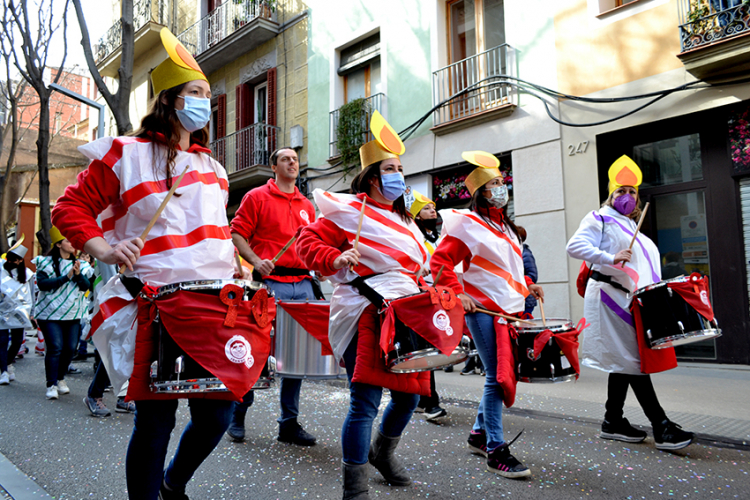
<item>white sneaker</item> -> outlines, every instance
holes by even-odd
[[[58,390],[57,386],[51,386],[47,388],[46,393],[46,398],[50,400],[53,399],[58,399]]]
[[[3,371],[0,375],[0,385],[7,385],[10,383],[10,379],[9,374],[7,371]]]
[[[64,380],[59,380],[57,386],[57,392],[61,395],[69,394],[70,390],[67,384]]]
[[[8,370],[9,380],[11,381],[15,381],[16,379],[15,373],[15,369],[13,365],[8,365]]]

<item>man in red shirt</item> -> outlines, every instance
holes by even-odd
[[[253,189],[245,195],[231,224],[232,239],[241,256],[254,266],[254,279],[260,279],[272,289],[278,300],[316,300],[311,276],[298,257],[294,245],[290,246],[275,264],[271,261],[293,236],[297,234],[298,227],[309,225],[315,218],[315,210],[311,202],[294,186],[299,173],[299,164],[297,154],[293,149],[286,147],[274,151],[269,159],[276,178],[268,181],[266,185]],[[298,423],[299,399],[302,379],[281,377],[280,392],[281,416],[277,420],[280,425],[278,440],[304,446],[315,445],[316,438],[305,431]],[[244,421],[247,410],[252,404],[254,397],[252,389],[235,408],[227,434],[236,441],[243,441],[245,436]]]

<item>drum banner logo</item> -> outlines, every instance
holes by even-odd
[[[448,315],[445,310],[438,310],[433,317],[433,323],[435,327],[444,332],[449,336],[453,335],[454,331],[450,324],[450,319]]]
[[[700,293],[700,299],[705,305],[710,306],[710,303],[708,299],[708,295],[706,290],[701,290]]]
[[[241,364],[239,363],[244,363],[248,369],[254,365],[254,359],[251,353],[251,345],[245,338],[239,335],[235,335],[226,342],[225,347],[225,353],[227,358],[234,363]]]

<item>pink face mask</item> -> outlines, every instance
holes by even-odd
[[[617,211],[623,215],[627,216],[632,213],[636,206],[636,199],[630,194],[626,193],[619,196],[613,202],[613,206]]]

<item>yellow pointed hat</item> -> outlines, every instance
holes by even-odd
[[[160,32],[162,42],[169,56],[169,58],[162,62],[152,71],[151,76],[154,91],[154,95],[158,95],[163,91],[194,80],[203,80],[208,81],[205,75],[198,64],[193,57],[176,37],[172,34],[168,28],[164,27]]]
[[[376,110],[373,114],[370,123],[370,130],[375,139],[364,144],[360,149],[361,168],[363,169],[377,162],[392,158],[397,158],[405,153],[405,147],[399,136],[380,113]]]
[[[609,192],[610,196],[617,188],[624,186],[631,186],[637,189],[642,182],[642,171],[632,159],[626,155],[623,155],[613,163],[609,169],[608,175],[609,181]]]
[[[465,179],[465,184],[471,195],[488,182],[497,177],[504,177],[498,168],[500,163],[498,158],[491,154],[483,151],[470,151],[462,153],[462,158],[466,161],[478,167],[471,172]]]
[[[425,196],[415,190],[413,190],[414,201],[409,208],[409,211],[414,219],[426,205],[430,204],[434,204],[434,202]]]
[[[53,246],[57,243],[66,239],[64,235],[60,232],[58,228],[54,226],[53,225],[49,232],[51,246]]]

